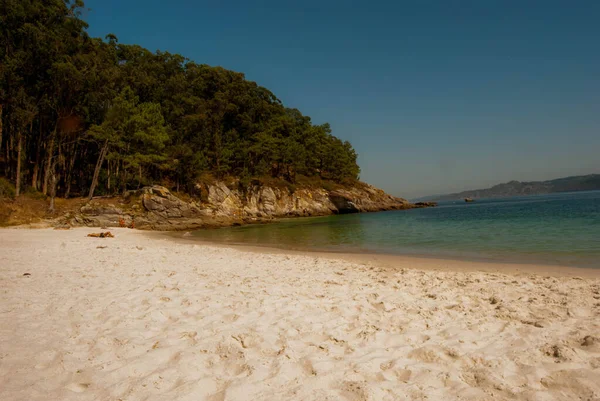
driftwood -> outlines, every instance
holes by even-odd
[[[95,233],[91,233],[87,235],[88,237],[105,238],[113,238],[114,236],[110,231],[106,231],[106,232]]]

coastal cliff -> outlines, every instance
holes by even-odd
[[[286,217],[302,217],[406,209],[433,206],[433,203],[410,203],[405,199],[392,196],[379,189],[364,183],[358,183],[353,186],[329,190],[322,188],[302,188],[293,190],[269,186],[250,185],[243,190],[229,187],[221,180],[210,184],[198,184],[197,189],[203,195],[199,198],[183,198],[177,196],[164,187],[158,186],[145,187],[137,191],[130,191],[122,197],[93,199],[74,212],[67,214],[60,219],[60,223],[75,226],[113,226],[124,225],[142,229],[163,230],[179,230],[258,223]]]

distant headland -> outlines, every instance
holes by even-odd
[[[466,198],[478,199],[487,198],[498,198],[516,196],[537,195],[564,192],[569,192],[593,190],[600,190],[600,174],[588,174],[590,175],[573,176],[544,181],[532,181],[528,182],[512,181],[496,185],[490,188],[470,190],[456,193],[441,195],[435,195],[423,197],[416,200],[440,201],[457,200],[462,200]]]

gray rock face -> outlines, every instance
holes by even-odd
[[[224,182],[219,182],[214,185],[208,185],[208,202],[213,205],[220,205],[226,201],[231,194],[231,190],[226,186]]]
[[[267,215],[275,215],[277,212],[277,197],[273,189],[269,187],[265,187],[260,190],[260,197],[258,203],[262,212]]]
[[[190,218],[200,215],[200,210],[192,204],[183,201],[171,194],[166,188],[159,186],[153,186],[151,187],[146,187],[142,189],[142,204],[147,211],[165,219],[174,218]]]
[[[98,215],[94,216],[82,214],[73,217],[68,223],[73,226],[103,227],[118,227],[121,219],[123,219],[127,225],[131,223],[131,217],[126,215],[113,215],[115,214]]]
[[[84,214],[92,216],[111,215],[123,215],[123,210],[113,205],[98,205],[93,203],[89,203],[81,207],[80,211]]]
[[[128,216],[124,216],[124,212],[123,209],[111,204],[107,205],[101,205],[93,201],[81,207],[80,212],[81,214],[76,216],[72,219],[71,224],[75,225],[96,226],[101,227],[118,226],[120,219],[127,217],[127,223],[130,223],[131,220]]]
[[[363,183],[329,192],[322,188],[301,188],[293,192],[285,188],[278,188],[266,186],[250,186],[244,191],[228,188],[224,182],[218,182],[202,187],[209,193],[205,202],[193,201],[187,202],[172,194],[168,189],[161,186],[146,187],[138,191],[131,191],[122,199],[119,207],[112,204],[103,204],[93,201],[82,207],[79,215],[68,221],[75,225],[104,226],[117,226],[122,222],[128,226],[133,222],[136,228],[164,230],[184,230],[212,226],[237,225],[244,223],[260,222],[280,217],[327,215],[401,209],[416,207],[404,199],[391,196],[376,188]]]
[[[243,205],[242,205],[238,191],[232,191],[226,186],[224,182],[218,182],[213,185],[208,185],[208,204],[206,206],[215,216],[240,218],[242,214]]]

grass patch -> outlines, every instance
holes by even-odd
[[[29,193],[24,193],[16,199],[10,199],[6,198],[0,199],[0,226],[12,226],[39,223],[45,219],[62,216],[70,212],[77,212],[86,201],[80,198],[70,199],[55,198],[55,213],[48,213],[49,204],[49,200],[43,199],[37,194],[30,195]]]

